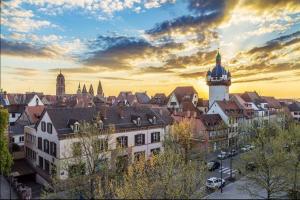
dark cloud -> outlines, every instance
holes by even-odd
[[[177,56],[171,59],[169,59],[165,65],[167,68],[172,69],[180,68],[184,68],[191,65],[198,66],[200,67],[208,64],[212,64],[215,62],[215,58],[217,51],[215,50],[216,51],[202,52],[197,52],[197,53],[190,56]]]
[[[117,77],[98,77],[101,79],[114,80],[129,81],[142,81],[144,80],[138,79],[125,78]]]
[[[223,20],[228,19],[229,13],[235,6],[237,2],[236,0],[212,0],[208,1],[204,0],[191,0],[187,8],[195,14],[193,15],[182,16],[172,20],[165,21],[161,23],[155,25],[155,27],[151,29],[146,31],[147,34],[154,35],[159,35],[174,32],[172,31],[182,32],[182,33],[193,30],[197,30],[206,28],[212,25],[216,25],[223,21]]]
[[[37,57],[52,58],[58,56],[59,56],[59,52],[52,48],[47,46],[41,46],[33,45],[29,43],[23,42],[16,42],[10,41],[2,38],[0,39],[1,45],[1,54],[6,55],[16,56],[29,57]]]
[[[8,74],[10,74],[16,76],[20,76],[29,77],[38,75],[40,71],[36,69],[32,68],[18,67],[12,67],[6,66],[4,68],[9,70],[5,72]]]
[[[248,79],[244,79],[233,81],[233,83],[245,83],[252,82],[267,81],[271,81],[279,79],[278,77],[269,77],[265,78],[258,78]]]
[[[186,73],[183,73],[179,74],[180,77],[185,78],[189,78],[194,79],[201,78],[205,77],[207,72],[206,71],[202,71],[202,72]]]
[[[170,41],[166,43],[156,46],[146,41],[146,40],[134,37],[118,36],[99,36],[97,39],[89,42],[89,52],[86,53],[80,61],[86,66],[92,67],[95,69],[124,70],[130,69],[134,68],[127,62],[132,59],[133,60],[137,58],[140,59],[149,59],[149,57],[154,56],[161,59],[161,60],[165,59],[164,57],[169,55],[171,51],[183,49],[184,45],[181,43],[177,43]]]
[[[138,73],[147,73],[149,74],[154,73],[152,74],[157,73],[175,73],[169,69],[165,67],[155,67],[151,66],[149,67],[145,67],[141,69],[140,69]]]

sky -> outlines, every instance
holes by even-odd
[[[49,94],[55,94],[55,87],[56,77],[60,69],[66,78],[66,94],[76,93],[78,84],[97,87],[97,82],[101,80],[105,95],[116,95],[121,91],[130,91],[137,92],[146,91],[150,95],[162,92],[168,94],[177,86],[184,86],[193,85],[201,98],[208,98],[208,87],[205,81],[206,71],[215,67],[215,58],[218,47],[222,57],[222,65],[232,73],[231,93],[237,93],[247,91],[256,91],[262,95],[284,98],[300,98],[300,0],[1,0],[1,58],[2,88],[10,93],[34,91]]]

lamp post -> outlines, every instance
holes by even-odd
[[[221,171],[220,169],[221,173],[221,194],[223,191],[223,185],[222,187],[223,183],[223,175],[222,170],[223,172],[222,167],[222,160],[224,159],[220,158],[221,164]]]

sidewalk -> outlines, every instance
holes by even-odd
[[[0,199],[10,199],[10,189],[9,182],[5,179],[6,178],[0,175],[1,183],[0,182],[1,186],[1,190]],[[17,194],[13,188],[11,188],[11,199],[18,199],[18,198]]]

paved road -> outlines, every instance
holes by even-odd
[[[10,189],[8,181],[2,176],[0,174],[1,184],[0,182],[1,186],[1,190],[0,199],[10,199]],[[11,199],[18,199],[18,198],[17,194],[13,188],[11,190]]]

